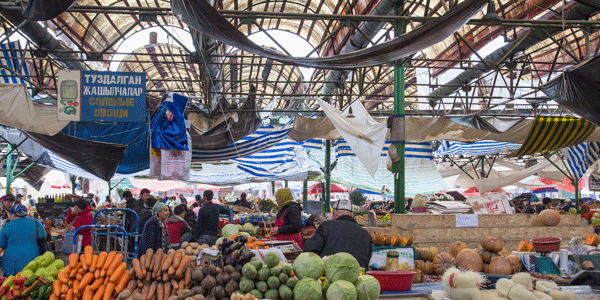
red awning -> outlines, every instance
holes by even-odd
[[[310,195],[315,194],[321,194],[322,190],[322,183],[317,183],[307,188],[309,189],[308,190],[308,194]],[[336,184],[331,184],[331,189],[330,193],[344,193],[348,192],[348,190],[343,188],[340,186]]]

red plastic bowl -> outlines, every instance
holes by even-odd
[[[534,250],[537,252],[546,253],[550,252],[559,251],[560,249],[560,243],[562,240],[562,238],[549,237],[545,237],[543,238],[536,238],[531,240],[532,244],[533,242]]]
[[[380,283],[381,291],[408,291],[412,288],[413,277],[416,273],[412,271],[368,271],[367,274],[372,276],[377,279]]]

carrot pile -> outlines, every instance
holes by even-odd
[[[169,254],[165,254],[162,249],[158,249],[155,254],[152,249],[148,249],[146,253],[139,259],[133,259],[131,272],[133,280],[129,284],[124,295],[119,295],[119,299],[136,298],[140,298],[137,294],[141,295],[141,300],[166,300],[180,291],[191,285],[192,273],[190,256],[185,255],[183,250],[169,250]]]
[[[68,300],[112,300],[127,287],[131,279],[131,275],[127,270],[127,265],[122,254],[114,252],[102,252],[97,255],[93,255],[93,250],[91,246],[85,246],[83,254],[79,255],[74,253],[69,256],[69,264],[57,275],[57,279],[53,284],[53,292],[48,300],[57,300],[61,299]]]

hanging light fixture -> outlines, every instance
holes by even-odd
[[[496,12],[495,4],[493,0],[489,0],[487,7],[487,12],[485,16],[481,19],[483,24],[489,26],[493,26],[500,25],[502,22],[500,17]]]

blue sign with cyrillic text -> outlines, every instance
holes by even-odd
[[[146,73],[112,72],[82,71],[81,76],[81,121],[122,122],[145,122],[147,114],[146,109]]]

